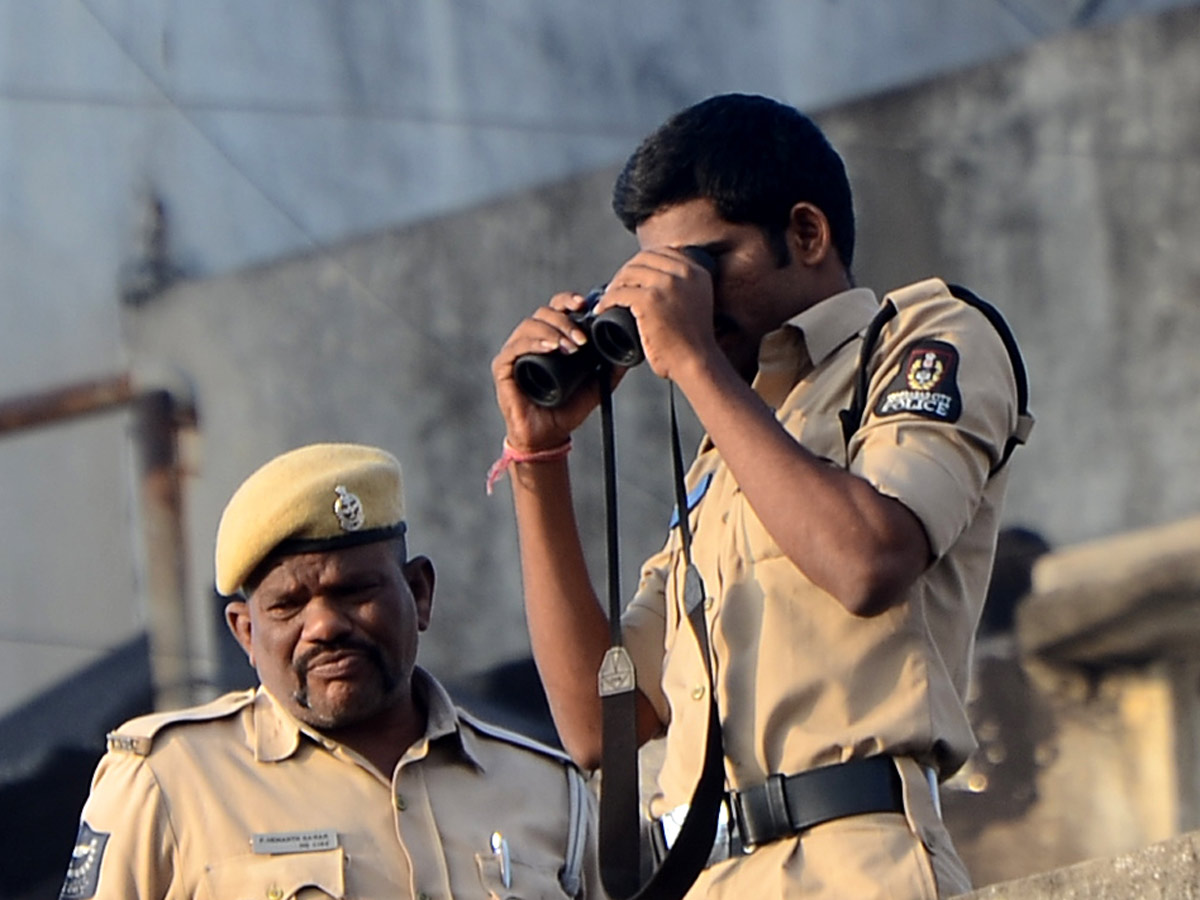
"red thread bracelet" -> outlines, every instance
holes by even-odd
[[[505,437],[503,444],[503,453],[491,466],[487,474],[486,488],[488,496],[492,494],[494,485],[505,473],[513,463],[538,462],[554,461],[565,458],[571,449],[572,443],[570,438],[558,446],[544,450],[525,452],[516,450]]]

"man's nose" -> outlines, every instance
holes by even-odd
[[[322,596],[311,598],[306,605],[302,639],[312,642],[327,642],[345,635],[353,628],[344,608],[334,599]]]

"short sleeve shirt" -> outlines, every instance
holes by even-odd
[[[74,898],[200,898],[253,897],[458,898],[500,896],[568,897],[558,877],[569,854],[583,854],[581,896],[600,897],[595,857],[594,800],[569,762],[554,752],[480,723],[456,709],[438,683],[419,669],[414,677],[428,704],[427,734],[408,750],[389,779],[354,752],[297,722],[263,689],[227,696],[205,707],[136,720],[115,732],[95,775],[63,896]],[[569,794],[575,788],[584,826],[569,849]]]
[[[872,353],[865,416],[847,443],[838,414],[849,405],[864,331],[880,308],[873,292],[859,288],[823,300],[763,340],[754,388],[789,433],[815,456],[864,479],[911,510],[924,528],[935,559],[894,605],[875,617],[855,617],[802,573],[782,552],[750,506],[710,440],[704,439],[687,477],[694,560],[705,585],[705,610],[725,746],[728,783],[733,789],[761,784],[769,773],[785,774],[881,753],[910,757],[949,776],[975,747],[964,704],[975,629],[990,573],[1007,469],[991,474],[1018,425],[1017,392],[1012,364],[998,333],[979,311],[951,296],[944,283],[934,278],[885,297],[898,308]],[[658,816],[689,798],[701,765],[708,708],[706,671],[681,605],[683,573],[678,528],[673,528],[663,549],[645,563],[638,591],[623,616],[623,629],[642,687],[667,726],[665,758],[652,811]]]

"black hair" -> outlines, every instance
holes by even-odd
[[[758,95],[722,93],[676,113],[643,141],[627,161],[613,189],[613,210],[630,232],[663,208],[698,198],[710,200],[723,220],[760,226],[786,263],[786,245],[781,242],[794,204],[807,201],[821,210],[829,221],[833,243],[844,266],[849,270],[853,257],[855,229],[851,189],[843,161],[819,127],[806,115],[789,105]]]

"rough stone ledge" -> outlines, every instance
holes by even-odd
[[[1018,610],[1018,632],[1021,644],[1027,653],[1062,662],[1102,665],[1167,657],[1191,658],[1200,636],[1200,516],[1162,526],[1085,544],[1046,555],[1034,565],[1032,590]]]
[[[1190,833],[1129,853],[1110,858],[1093,860],[1023,879],[997,884],[960,896],[959,900],[1132,900],[1200,900],[1200,831]]]

